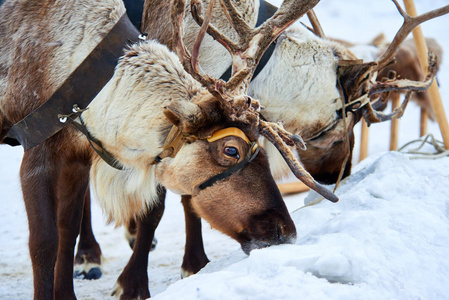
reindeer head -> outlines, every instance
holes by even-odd
[[[163,159],[156,168],[156,176],[163,186],[178,193],[192,196],[192,207],[198,215],[206,220],[214,227],[238,241],[247,254],[253,249],[275,244],[293,242],[296,238],[296,230],[269,169],[266,153],[257,144],[259,133],[254,127],[247,124],[226,119],[226,114],[220,109],[220,102],[206,93],[198,104],[189,103],[190,108],[168,107],[165,112],[168,119],[179,128],[183,128],[182,134],[186,140],[173,159]],[[209,116],[214,116],[216,120],[211,120]]]

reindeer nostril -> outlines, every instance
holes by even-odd
[[[280,221],[277,225],[277,240],[278,240],[280,244],[287,243],[295,243],[296,241],[296,229],[293,223],[291,224]]]

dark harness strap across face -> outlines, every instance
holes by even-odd
[[[259,152],[259,148],[257,142],[253,142],[251,143],[250,144],[250,148],[244,159],[240,162],[232,166],[223,172],[214,176],[200,184],[198,187],[199,190],[203,190],[213,185],[217,182],[222,180],[230,176],[240,170],[255,158]]]

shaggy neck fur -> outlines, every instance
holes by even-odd
[[[83,116],[86,126],[93,136],[100,140],[105,148],[124,165],[124,170],[120,171],[112,168],[100,159],[95,159],[91,171],[91,179],[94,191],[99,200],[107,213],[110,221],[113,219],[118,226],[139,212],[144,212],[145,208],[153,206],[157,195],[157,187],[160,180],[155,175],[155,170],[162,165],[151,165],[157,155],[163,151],[163,143],[172,125],[163,114],[164,108],[176,102],[184,102],[184,108],[189,109],[188,104],[202,88],[198,82],[185,72],[176,55],[163,46],[154,41],[148,41],[131,47],[120,61],[113,77],[91,104]]]

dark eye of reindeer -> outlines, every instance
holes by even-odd
[[[239,159],[240,156],[239,155],[238,149],[234,147],[225,147],[223,151],[224,154],[230,157],[234,157],[238,159]]]

